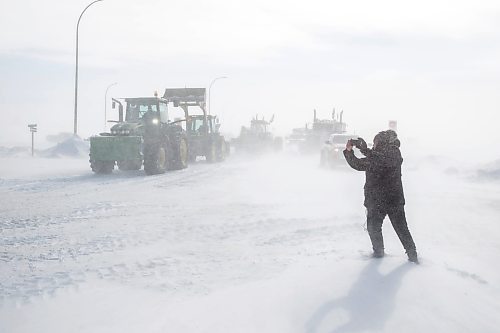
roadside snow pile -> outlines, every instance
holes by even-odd
[[[39,153],[41,157],[81,157],[88,156],[89,152],[89,143],[76,136],[73,136],[59,143],[55,146],[51,148],[44,150]]]
[[[30,156],[31,154],[31,148],[27,147],[14,147],[10,148],[6,147],[0,147],[0,157],[4,158],[7,157],[23,157]]]
[[[35,149],[35,157],[54,158],[65,157],[76,158],[88,156],[90,147],[88,141],[85,141],[79,137],[71,135],[69,138],[65,133],[46,137],[48,140],[57,144],[47,149]],[[31,147],[4,147],[0,146],[0,158],[18,158],[31,157]],[[61,141],[56,141],[57,138]]]
[[[460,173],[460,170],[456,167],[463,164],[463,162],[459,162],[453,158],[445,156],[437,155],[431,155],[433,154],[426,155],[412,154],[411,152],[403,155],[405,166],[407,170],[428,170],[439,171],[449,175],[456,175]]]
[[[477,178],[487,180],[500,180],[500,159],[499,159],[483,167],[478,169],[476,174]]]
[[[46,141],[53,144],[55,143],[56,144],[65,141],[74,137],[74,135],[73,133],[65,132],[60,132],[60,133],[48,135],[46,137]]]

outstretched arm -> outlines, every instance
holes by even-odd
[[[362,158],[360,159],[355,156],[353,151],[352,149],[352,145],[350,141],[347,142],[346,148],[343,152],[346,160],[349,165],[354,169],[360,171],[366,171],[368,166],[368,162],[367,158]]]

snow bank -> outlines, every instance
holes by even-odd
[[[369,259],[370,243],[364,228],[363,187],[364,175],[347,168],[325,170],[318,168],[317,157],[281,156],[246,159],[234,156],[223,163],[197,163],[184,170],[148,177],[141,172],[117,172],[102,176],[93,175],[85,159],[11,158],[11,167],[0,165],[0,209],[0,332],[193,332],[325,333],[333,332],[497,332],[500,325],[500,270],[496,264],[500,259],[498,212],[500,193],[497,184],[464,181],[458,177],[445,177],[433,167],[408,169],[403,174],[408,222],[421,257],[421,266],[409,264],[399,241],[388,220],[383,227],[387,256],[380,260]],[[18,177],[25,164],[27,168],[25,180]],[[45,166],[44,176],[37,176]]]
[[[51,158],[70,157],[74,158],[83,157],[87,157],[89,153],[89,142],[85,141],[78,137],[73,136],[67,137],[67,135],[56,135],[50,140],[61,139],[63,140],[56,143],[58,144],[47,149],[35,149],[35,157],[44,157]],[[0,158],[7,158],[26,157],[31,156],[31,147],[0,147]]]
[[[500,160],[497,160],[493,162],[486,165],[485,166],[478,169],[476,175],[479,180],[493,180],[497,181],[500,180]]]
[[[39,152],[40,156],[53,158],[56,157],[81,157],[88,156],[89,150],[89,143],[85,141],[78,137],[73,136],[64,140],[53,147]]]
[[[0,147],[0,158],[9,157],[24,157],[31,156],[31,148],[27,147],[10,147],[12,148],[4,147]]]

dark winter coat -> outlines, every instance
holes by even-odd
[[[352,151],[344,150],[344,155],[348,163],[353,169],[366,172],[366,180],[364,188],[365,198],[364,205],[368,208],[380,208],[384,210],[389,210],[390,208],[400,206],[405,204],[404,196],[401,178],[401,167],[403,160],[401,153],[397,145],[392,144],[377,146],[377,149],[362,149],[362,153],[367,157],[361,158],[357,158]]]

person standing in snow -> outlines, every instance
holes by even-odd
[[[373,257],[380,258],[384,256],[384,245],[382,231],[383,220],[387,214],[408,256],[408,260],[418,264],[418,259],[415,244],[408,228],[404,208],[405,202],[401,177],[401,167],[403,160],[400,150],[400,142],[395,131],[387,130],[378,133],[374,138],[373,149],[368,149],[366,142],[360,137],[354,143],[365,157],[357,158],[354,154],[353,147],[353,141],[349,140],[343,153],[348,164],[354,169],[360,171],[365,171],[366,179],[364,190],[365,196],[364,205],[367,209],[367,227],[373,249]]]

